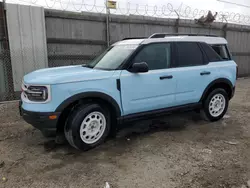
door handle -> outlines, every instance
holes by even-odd
[[[162,76],[161,75],[160,80],[167,79],[172,79],[174,77],[171,75],[167,75],[169,76]]]
[[[208,71],[203,71],[205,72],[201,72],[200,74],[201,76],[204,75],[208,75],[212,73]]]

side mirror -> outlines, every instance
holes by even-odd
[[[134,63],[129,70],[130,72],[137,73],[143,73],[148,72],[148,66],[146,62],[142,62],[140,63]]]

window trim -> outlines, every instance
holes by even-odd
[[[230,52],[227,44],[224,44],[225,47],[228,54],[229,60],[232,60],[232,56]]]
[[[199,44],[201,49],[202,49],[202,51],[206,60],[204,65],[206,65],[210,63],[211,62],[207,53],[206,52],[206,51],[202,45],[206,45],[211,48],[214,52],[215,53],[216,53],[216,56],[217,54],[220,59],[220,61],[215,61],[218,62],[222,61],[222,58],[218,55],[220,54],[218,54],[215,52],[210,44],[204,42],[200,42]]]
[[[151,42],[153,43],[143,44],[141,45],[135,50],[121,67],[119,67],[119,70],[128,70],[129,72],[129,68],[132,66],[132,62],[133,60],[139,52],[143,50],[145,47],[156,44],[170,44],[171,58],[170,62],[169,67],[165,68],[166,69],[172,68],[171,66],[173,61],[173,57],[175,57],[175,53],[173,53],[173,43],[175,42]],[[156,69],[154,70],[150,70],[148,71],[162,70],[164,69]]]
[[[200,42],[190,41],[176,41],[175,43],[174,41],[175,55],[174,53],[176,60],[175,59],[174,64],[173,68],[178,68],[189,67],[193,67],[205,65],[207,64],[207,58],[200,44]],[[193,43],[197,44],[198,47],[202,55],[202,63],[198,65],[183,66],[179,66],[180,58],[179,60],[178,52],[178,48],[177,44],[179,43]]]

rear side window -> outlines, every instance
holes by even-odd
[[[228,52],[226,45],[222,44],[223,45],[212,45],[213,50],[224,60],[229,60],[231,59]]]
[[[193,66],[203,65],[203,54],[199,46],[196,42],[177,42],[176,45],[177,49],[176,54],[177,52],[178,64],[174,66],[178,67],[182,67]]]
[[[206,43],[201,43],[201,45],[208,59],[208,62],[213,62],[222,61],[222,59],[219,55],[219,54],[216,53],[211,46]]]

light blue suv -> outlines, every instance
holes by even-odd
[[[147,38],[125,39],[114,44],[89,64],[43,69],[35,71],[24,76],[22,87],[20,110],[24,120],[41,130],[45,134],[53,132],[64,133],[66,138],[71,145],[78,149],[87,150],[96,146],[103,142],[109,134],[114,132],[125,122],[154,117],[175,111],[190,110],[199,110],[208,121],[216,121],[222,118],[227,110],[229,101],[234,95],[237,72],[237,65],[232,59],[227,46],[227,41],[223,38],[214,36],[182,35],[158,33]]]

